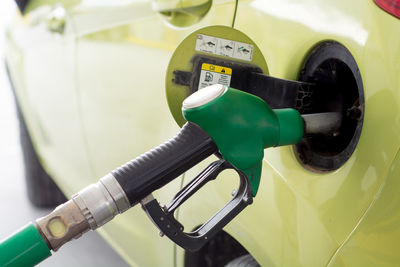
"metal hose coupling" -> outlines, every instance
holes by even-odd
[[[122,213],[131,207],[128,198],[120,185],[111,173],[102,178],[96,183],[88,186],[73,196],[71,200],[59,206],[47,216],[40,218],[36,221],[38,230],[40,231],[50,249],[54,251],[58,250],[61,246],[72,239],[76,239],[89,230],[94,230],[111,220],[118,214]]]

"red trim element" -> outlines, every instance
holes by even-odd
[[[381,8],[392,15],[398,18],[400,18],[400,0],[374,0],[375,3]]]

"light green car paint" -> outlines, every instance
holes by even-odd
[[[397,156],[400,140],[399,94],[400,84],[400,21],[381,10],[370,0],[298,0],[239,0],[234,27],[248,35],[259,47],[267,61],[269,72],[272,76],[296,80],[304,60],[313,47],[324,40],[336,40],[348,48],[358,63],[365,89],[365,117],[363,130],[357,149],[347,163],[337,171],[323,174],[310,172],[301,166],[290,147],[265,150],[260,188],[254,203],[224,229],[234,237],[264,266],[396,266],[400,260],[398,241],[400,237],[398,216],[400,211],[398,200],[400,184],[398,177],[399,160]],[[149,0],[102,0],[60,1],[68,11],[64,35],[49,32],[43,20],[57,1],[31,0],[26,17],[17,16],[7,35],[6,57],[22,108],[36,147],[43,162],[60,187],[69,195],[97,179],[115,167],[172,136],[178,129],[169,113],[164,92],[164,76],[168,61],[174,49],[184,37],[194,30],[207,25],[232,25],[235,13],[236,1],[214,1],[208,13],[196,24],[182,29],[165,22],[165,18],[153,11]],[[160,238],[157,231],[139,208],[134,208],[101,229],[101,233],[128,262],[135,266],[183,266],[183,251],[178,247],[174,262],[174,245],[165,238]],[[180,219],[189,230],[203,222],[230,198],[231,173],[227,173],[205,192],[195,195],[180,211]],[[157,197],[166,202],[180,186],[178,179],[159,192]],[[188,171],[185,176],[190,180],[213,159],[209,159]]]
[[[210,9],[212,5],[212,0],[153,0],[152,2],[153,10],[158,12],[163,15],[165,20],[173,26],[182,27],[187,27],[192,25],[196,23],[202,19],[206,15]]]

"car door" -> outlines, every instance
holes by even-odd
[[[79,96],[86,139],[91,162],[96,179],[118,166],[172,137],[179,129],[169,111],[165,94],[165,73],[170,56],[182,39],[195,29],[208,25],[232,25],[236,1],[218,1],[120,0],[105,0],[99,1],[83,0],[74,10],[73,18],[77,36],[77,83],[79,87]],[[104,227],[101,232],[131,264],[142,266],[165,266],[174,264],[174,244],[166,238],[160,238],[156,228],[139,208],[134,208]],[[178,179],[156,193],[157,197],[164,201],[171,198],[182,184]]]
[[[44,167],[65,193],[73,193],[68,185],[75,181],[79,181],[91,176],[82,129],[82,122],[79,113],[78,101],[75,80],[75,36],[69,13],[78,1],[68,1],[63,5],[54,1],[38,1],[32,0],[27,3],[25,10],[25,16],[16,16],[8,31],[6,47],[6,59],[15,88],[15,92],[26,122],[34,145]]]

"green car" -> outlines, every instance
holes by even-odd
[[[174,50],[190,33],[206,26],[221,25],[232,27],[248,36],[258,47],[266,61],[265,73],[278,78],[322,84],[324,89],[299,96],[297,104],[301,113],[340,111],[344,115],[341,128],[330,135],[308,135],[297,145],[265,150],[260,187],[253,204],[241,213],[198,252],[186,252],[165,237],[160,237],[157,229],[139,207],[133,208],[99,229],[100,233],[131,266],[242,266],[393,266],[398,266],[400,259],[400,159],[398,152],[400,145],[400,0],[394,0],[140,0],[18,0],[19,9],[6,32],[5,60],[17,99],[29,197],[37,206],[53,206],[106,174],[111,170],[170,138],[180,130],[170,110],[171,98],[165,90],[165,79],[169,62]],[[229,200],[235,185],[231,181],[232,173],[227,173],[190,199],[178,212],[177,216],[187,229],[196,229]],[[202,162],[154,194],[158,200],[166,204],[181,187],[216,158]]]

